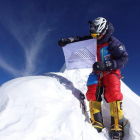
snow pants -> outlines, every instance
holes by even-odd
[[[113,71],[109,72],[109,73],[105,71],[104,73],[103,71],[103,75],[102,78],[99,78],[99,74],[97,73],[91,73],[89,76],[87,83],[87,87],[88,89],[86,94],[87,100],[100,101],[101,101],[101,94],[104,93],[104,97],[107,102],[109,103],[115,101],[122,101],[123,97],[122,93],[121,92],[121,85],[120,81],[121,75],[119,70],[117,70]],[[99,85],[100,82],[100,87]]]

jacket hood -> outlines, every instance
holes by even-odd
[[[106,33],[103,37],[103,38],[97,41],[97,44],[102,44],[108,42],[109,38],[110,38],[114,31],[114,27],[113,27],[112,23],[108,22],[108,29]]]

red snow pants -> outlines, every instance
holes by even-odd
[[[90,100],[97,101],[97,86],[99,85],[99,81],[101,82],[101,86],[104,90],[104,95],[105,99],[108,103],[111,102],[119,100],[121,101],[123,98],[123,96],[121,92],[121,85],[120,81],[121,75],[119,70],[117,70],[113,71],[109,72],[111,73],[103,72],[103,76],[100,80],[98,76],[95,76],[98,78],[97,81],[95,80],[97,78],[93,78],[90,80],[89,85],[87,83],[87,87],[88,89],[86,94],[87,100]],[[96,81],[93,81],[93,83],[92,83],[92,79]],[[93,76],[94,76],[93,72],[92,75]],[[90,76],[89,77],[90,79]]]

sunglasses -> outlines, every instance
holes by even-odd
[[[90,33],[93,38],[97,38],[101,36],[100,35],[99,33],[94,33],[90,32]]]

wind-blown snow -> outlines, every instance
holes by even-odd
[[[97,133],[97,131],[93,128],[89,122],[89,112],[88,103],[85,99],[86,109],[86,113],[83,109],[83,103],[80,99],[80,92],[85,94],[87,89],[86,86],[86,82],[91,69],[82,69],[80,70],[76,70],[66,71],[63,73],[48,73],[43,76],[37,76],[17,78],[6,83],[0,87],[0,140],[108,140],[108,132],[110,124],[109,105],[103,100],[103,114],[104,118],[105,128],[102,133]],[[140,140],[140,134],[139,130],[140,122],[139,115],[140,117],[140,98],[134,93],[122,82],[122,92],[124,96],[123,104],[125,120],[123,121],[129,120],[129,122],[125,128],[125,136],[124,140]]]

